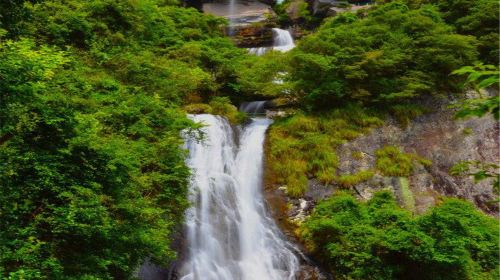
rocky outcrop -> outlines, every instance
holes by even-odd
[[[393,192],[400,205],[417,214],[422,213],[445,197],[456,197],[468,200],[490,215],[499,216],[498,203],[493,202],[498,198],[493,191],[492,180],[485,180],[477,183],[469,176],[450,176],[450,168],[458,162],[464,160],[477,160],[483,162],[498,163],[500,157],[499,148],[499,124],[490,116],[460,120],[454,119],[454,111],[444,104],[438,105],[427,104],[426,108],[433,107],[434,111],[416,118],[406,127],[402,127],[395,121],[390,119],[382,126],[362,136],[339,147],[337,153],[340,163],[337,174],[353,174],[362,170],[375,169],[376,161],[375,151],[388,145],[400,147],[405,153],[413,153],[433,162],[429,167],[416,163],[410,177],[387,177],[377,172],[370,180],[352,186],[359,199],[365,200],[370,198],[374,192],[385,189]],[[273,207],[276,219],[289,235],[293,235],[296,228],[313,210],[317,202],[332,195],[339,187],[335,185],[324,185],[310,178],[307,192],[301,198],[290,198],[285,195],[286,186],[266,186],[266,194],[273,199],[271,205],[280,207]]]
[[[259,47],[271,47],[273,44],[273,35],[272,26],[268,25],[259,25],[256,24],[252,25],[243,25],[232,27],[232,30],[226,32],[232,32],[232,37],[238,47],[248,48]]]
[[[499,157],[498,123],[490,116],[465,120],[455,120],[453,111],[443,104],[436,112],[423,115],[414,120],[408,127],[402,128],[393,121],[389,121],[386,125],[374,130],[370,133],[344,145],[338,150],[338,154],[341,159],[339,173],[354,173],[360,170],[374,168],[376,160],[374,154],[376,150],[387,145],[400,146],[406,153],[414,153],[433,162],[429,168],[417,165],[413,173],[408,179],[408,187],[414,200],[414,211],[420,213],[426,210],[429,206],[434,205],[441,195],[463,198],[472,202],[487,213],[498,215],[498,204],[492,202],[497,198],[493,191],[491,181],[487,180],[476,183],[468,176],[453,176],[449,174],[450,168],[458,162],[464,160],[477,160],[483,162],[497,162]],[[382,188],[388,188],[393,190],[401,204],[405,203],[404,185],[393,178],[374,176],[371,180],[355,186],[361,198],[368,198],[373,191]],[[353,152],[362,157],[353,158]]]
[[[243,47],[247,48],[272,46],[273,42],[273,35],[272,28],[276,26],[276,15],[269,5],[263,3],[255,0],[236,1],[231,4],[229,0],[221,0],[203,4],[203,10],[205,13],[227,18],[229,20],[229,24],[226,30],[226,34],[230,35],[233,39],[238,47]]]
[[[371,1],[359,1],[351,3],[349,1],[329,0],[311,0],[312,14],[316,16],[334,16],[340,13],[345,12],[354,12],[360,10],[369,8]]]

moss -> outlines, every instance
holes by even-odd
[[[192,114],[200,114],[211,113],[211,108],[208,104],[198,103],[194,103],[196,104],[191,104],[184,106],[184,109],[187,113]]]
[[[363,157],[364,157],[362,152],[360,151],[352,151],[351,153],[351,157],[354,159],[359,160],[363,159]]]
[[[413,170],[415,161],[419,163],[426,167],[430,166],[432,162],[417,155],[416,154],[404,153],[397,147],[393,146],[386,146],[378,150],[375,153],[377,157],[376,164],[377,169],[383,174],[387,176],[404,177],[410,176]]]
[[[346,108],[334,110],[323,115],[309,115],[299,112],[289,117],[277,120],[270,128],[268,139],[268,151],[266,159],[269,176],[273,178],[271,183],[283,184],[287,186],[288,194],[294,196],[301,196],[307,189],[308,177],[315,178],[326,184],[330,184],[339,179],[336,173],[339,163],[339,159],[336,153],[336,148],[340,145],[355,138],[368,131],[373,127],[380,125],[382,121],[375,116],[356,106],[347,106]],[[344,177],[343,179],[347,185],[353,180],[365,180],[370,177],[368,171],[352,177]]]
[[[467,136],[472,134],[473,132],[474,131],[470,128],[464,128],[462,132],[463,132],[463,134]]]
[[[416,211],[415,206],[415,200],[413,194],[410,189],[409,187],[409,183],[408,178],[404,177],[400,177],[399,179],[401,188],[401,194],[403,202],[404,207],[408,210],[414,212]]]
[[[189,104],[184,106],[184,110],[188,113],[193,114],[211,114],[223,116],[227,118],[230,123],[235,124],[239,124],[245,121],[247,117],[245,113],[239,111],[235,106],[231,104],[229,99],[226,97],[215,97],[208,104],[200,103]]]
[[[370,170],[363,170],[353,174],[345,174],[338,177],[336,181],[340,186],[344,188],[348,188],[368,180],[373,177],[374,173],[374,171]]]
[[[387,146],[383,148],[376,151],[377,160],[376,161],[376,165],[377,169],[381,171],[384,175],[388,176],[392,176],[405,177],[409,176],[413,170],[412,157],[408,154],[403,153],[398,147],[392,146]]]

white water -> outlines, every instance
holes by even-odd
[[[235,8],[236,0],[229,0],[228,11],[229,28],[229,35],[233,35],[234,29],[233,27],[235,23]]]
[[[252,119],[251,123],[244,127],[240,133],[239,146],[235,143],[233,130],[226,120],[220,117],[205,114],[190,116],[197,122],[204,122],[207,126],[203,128],[206,139],[201,143],[189,138],[187,144],[190,154],[188,164],[194,172],[191,185],[191,199],[193,206],[187,213],[187,238],[189,250],[187,260],[180,271],[182,280],[294,280],[299,266],[299,260],[292,251],[291,246],[284,238],[266,211],[261,190],[262,178],[263,144],[265,132],[271,121],[263,118]]]
[[[290,32],[286,30],[277,28],[273,28],[273,47],[265,47],[249,48],[249,53],[254,54],[259,56],[264,54],[271,49],[283,52],[287,52],[295,47],[295,44],[292,37]]]
[[[284,52],[288,51],[294,48],[295,46],[293,39],[290,32],[289,31],[277,28],[273,28],[274,35],[273,39],[274,43],[273,45],[273,49],[276,50]]]
[[[264,106],[266,102],[267,101],[254,101],[252,102],[245,102],[241,104],[239,110],[246,113],[255,115],[256,114],[263,114],[265,113],[265,109]]]

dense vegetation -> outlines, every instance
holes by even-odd
[[[498,12],[496,0],[419,0],[394,1],[357,14],[347,13],[326,20],[316,32],[304,38],[296,49],[286,54],[271,53],[263,57],[249,56],[223,35],[225,20],[182,7],[174,0],[0,0],[0,279],[129,279],[145,258],[165,266],[176,257],[171,247],[172,235],[178,228],[187,204],[187,180],[190,172],[183,163],[186,155],[182,147],[181,131],[193,132],[198,126],[186,118],[186,112],[222,114],[236,124],[246,119],[231,103],[260,98],[278,97],[297,108],[290,116],[277,120],[269,134],[270,173],[275,183],[286,184],[291,197],[304,193],[310,176],[346,188],[370,178],[377,172],[390,176],[409,176],[415,162],[427,164],[416,155],[406,154],[393,146],[377,151],[377,169],[337,175],[338,160],[335,148],[382,124],[387,112],[404,124],[422,111],[416,101],[459,91],[460,75],[449,76],[454,69],[480,61],[491,64],[498,63]],[[493,222],[464,202],[449,200],[422,217],[415,218],[397,206],[387,194],[380,194],[368,203],[358,203],[345,194],[322,202],[313,216],[304,226],[304,237],[316,252],[341,279],[411,279],[419,268],[427,279],[448,279],[442,273],[453,273],[453,279],[493,279],[498,241],[492,232]],[[497,97],[466,107],[466,114],[498,113]],[[305,23],[315,26],[320,22],[301,5],[300,11]],[[497,69],[478,64],[488,76]]]
[[[405,0],[409,7],[413,8],[417,8],[422,6],[431,4],[439,10],[445,22],[452,26],[457,33],[465,35],[470,35],[476,37],[478,41],[478,49],[480,53],[480,58],[483,62],[495,65],[498,65],[499,59],[499,49],[498,45],[499,39],[499,16],[498,12],[499,6],[499,2],[495,0]]]
[[[359,107],[355,106],[351,106],[341,109],[333,110],[327,114],[319,116],[309,116],[302,113],[298,113],[288,118],[276,122],[270,131],[268,137],[268,172],[269,182],[286,185],[288,195],[293,196],[301,196],[307,188],[308,175],[313,176],[324,183],[331,183],[336,182],[346,186],[352,185],[356,181],[369,179],[371,172],[359,173],[355,178],[349,177],[345,174],[337,174],[337,168],[340,163],[335,149],[341,144],[354,139],[372,128],[383,124],[382,120],[373,114],[369,114]]]
[[[327,109],[335,104],[350,102],[362,102],[367,105],[378,104],[393,106],[412,103],[415,99],[434,96],[449,90],[457,90],[457,81],[449,76],[452,71],[475,61],[477,56],[476,41],[474,37],[455,34],[452,28],[443,21],[439,12],[432,5],[413,10],[401,3],[395,2],[380,6],[364,15],[345,13],[327,20],[316,33],[304,38],[293,53],[291,58],[290,77],[296,87],[296,93],[311,109]]]
[[[270,157],[269,164],[272,174],[276,174],[277,183],[286,184],[293,195],[300,195],[306,188],[307,177],[314,177],[324,182],[335,182],[342,186],[349,186],[351,182],[360,182],[369,177],[371,169],[359,174],[334,174],[338,164],[334,147],[350,138],[341,136],[344,127],[337,127],[333,133],[320,125],[311,125],[298,129],[292,124],[301,120],[310,123],[341,123],[349,119],[346,127],[357,132],[351,138],[368,131],[362,128],[363,116],[375,116],[383,121],[388,114],[404,126],[413,118],[434,108],[425,107],[432,103],[446,103],[446,99],[461,99],[463,77],[451,73],[470,73],[475,82],[477,72],[471,73],[471,66],[460,72],[453,72],[460,67],[482,61],[486,63],[493,61],[484,53],[498,53],[498,46],[485,47],[480,38],[486,32],[490,38],[498,35],[498,14],[472,12],[486,5],[499,5],[494,1],[445,0],[409,1],[379,1],[387,3],[356,13],[344,13],[327,19],[316,32],[301,39],[297,47],[284,57],[273,55],[268,58],[274,62],[276,71],[285,71],[289,73],[280,89],[290,101],[305,112],[277,122],[271,129],[269,144]],[[480,100],[470,100],[461,105],[464,109],[462,114],[478,115],[482,112],[497,112],[498,95]],[[401,166],[395,165],[391,172],[386,169],[395,163],[391,158],[384,163],[378,162],[380,172],[397,176],[408,176],[411,172],[410,165]],[[485,74],[480,80],[495,86],[495,74],[499,72],[496,67],[478,64]],[[322,156],[315,157],[313,168],[311,156],[316,149],[321,151]],[[346,116],[334,112],[342,108],[353,111]],[[459,32],[466,25],[476,27],[469,32]],[[424,166],[429,163],[418,159]],[[317,141],[306,140],[314,136]],[[355,115],[353,121],[348,115]],[[322,135],[325,141],[319,141]],[[274,77],[268,73],[266,77]]]
[[[302,227],[302,236],[316,255],[320,257],[337,279],[430,279],[434,280],[445,279],[499,279],[498,260],[499,241],[498,232],[498,221],[479,212],[471,203],[456,199],[447,199],[421,216],[413,217],[410,212],[399,207],[390,192],[378,192],[368,202],[359,202],[351,195],[344,193],[337,194],[317,205],[314,212]]]
[[[182,220],[182,214],[186,206],[188,170],[184,163],[185,153],[182,149],[181,131],[195,127],[179,107],[191,99],[208,100],[218,92],[232,92],[229,83],[236,80],[234,59],[243,56],[244,51],[236,48],[220,31],[224,20],[200,14],[197,10],[181,8],[168,1],[114,1],[110,0],[78,1],[49,0],[45,1],[1,1],[0,10],[0,279],[128,279],[146,257],[164,266],[175,257],[170,245],[173,232]],[[227,107],[224,100],[214,101],[214,106],[221,110]]]

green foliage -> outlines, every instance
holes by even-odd
[[[411,175],[415,161],[425,166],[429,166],[432,164],[431,161],[422,158],[415,154],[411,154],[403,153],[398,147],[392,146],[385,146],[375,152],[377,158],[376,163],[377,169],[387,176],[407,177]]]
[[[480,96],[479,98],[467,99],[457,106],[455,106],[460,108],[456,114],[456,118],[465,118],[473,116],[482,117],[490,112],[497,121],[500,117],[500,98],[497,94],[487,97],[482,96],[481,90],[491,87],[498,87],[500,80],[500,73],[497,66],[478,64],[474,66],[465,66],[451,73],[455,75],[468,75],[464,84],[467,85],[472,86]]]
[[[274,183],[286,185],[288,194],[292,196],[301,196],[307,189],[308,177],[314,177],[324,183],[331,183],[336,182],[346,187],[358,182],[369,179],[373,174],[369,171],[351,175],[337,176],[336,172],[339,162],[335,149],[341,144],[353,139],[375,127],[381,125],[382,121],[372,113],[366,111],[359,107],[351,105],[345,108],[334,110],[323,115],[312,116],[301,113],[297,113],[287,118],[276,121],[270,129],[268,136],[268,156],[267,161],[269,173],[268,177],[272,178]]]
[[[222,116],[226,118],[230,123],[235,124],[240,124],[247,120],[247,117],[245,113],[238,111],[238,108],[231,104],[228,97],[214,97],[209,104],[197,103],[191,104],[184,106],[184,110],[190,114],[210,114]]]
[[[247,119],[245,113],[241,112],[233,105],[231,103],[228,97],[215,97],[210,101],[209,105],[211,109],[210,112],[211,114],[220,115],[226,117],[231,123],[236,124],[241,123]]]
[[[172,233],[183,217],[179,214],[186,206],[188,169],[184,163],[185,153],[181,148],[180,131],[193,126],[182,112],[157,96],[147,94],[135,86],[123,84],[99,69],[90,69],[78,63],[70,52],[62,52],[47,46],[37,47],[31,39],[0,43],[0,89],[1,95],[0,118],[0,229],[0,278],[22,279],[129,279],[138,265],[147,257],[160,264],[167,264],[176,254],[169,248]]]
[[[411,155],[403,153],[398,147],[390,146],[386,146],[376,151],[377,160],[376,161],[376,166],[383,174],[387,176],[391,176],[406,177],[410,175],[413,169],[412,159]]]
[[[160,265],[166,265],[176,257],[170,246],[173,232],[178,230],[187,204],[187,188],[189,171],[184,162],[186,153],[182,148],[181,131],[197,128],[178,107],[190,96],[199,96],[202,101],[209,101],[214,94],[229,95],[235,92],[231,85],[237,81],[236,68],[246,52],[235,47],[221,32],[222,19],[200,14],[197,10],[171,6],[175,1],[125,1],[103,0],[81,1],[72,0],[20,1],[3,1],[0,5],[0,238],[0,279],[130,279],[140,263],[147,258]],[[240,121],[241,116],[226,98],[213,98],[210,106],[214,113],[226,114],[234,121]]]
[[[498,228],[498,221],[481,213],[468,202],[456,199],[447,199],[424,215],[413,218],[410,212],[398,207],[390,192],[378,192],[368,202],[359,202],[349,194],[341,193],[319,203],[313,213],[302,226],[302,237],[317,256],[321,258],[324,264],[337,279],[472,279],[498,279],[497,259],[499,247]]]
[[[497,0],[404,0],[413,8],[417,8],[427,4],[431,4],[438,8],[442,15],[442,17],[446,22],[454,27],[459,34],[470,35],[475,36],[478,40],[478,48],[480,52],[480,56],[482,61],[493,64],[498,64],[499,52],[498,44],[499,38],[499,13],[498,15],[499,3]]]
[[[28,36],[39,42],[58,46],[62,49],[71,49],[80,53],[82,59],[114,72],[116,78],[125,83],[141,84],[144,89],[152,94],[157,94],[176,103],[183,101],[186,95],[195,93],[207,100],[216,93],[228,95],[236,93],[233,84],[237,84],[237,72],[239,61],[245,57],[245,51],[237,48],[229,39],[224,37],[221,31],[225,21],[219,18],[201,14],[194,9],[188,9],[170,5],[169,1],[151,0],[142,1],[108,0],[76,1],[45,0],[47,1],[25,1],[23,8],[28,16],[17,25],[20,33],[24,36]],[[9,25],[0,25],[9,32],[9,37],[15,37],[16,34]]]
[[[336,180],[339,185],[345,188],[347,188],[368,180],[373,177],[374,173],[373,171],[369,170],[364,170],[358,172],[354,174],[344,174],[338,177]]]
[[[346,13],[327,20],[316,33],[302,39],[297,48],[291,52],[290,69],[290,80],[294,81],[295,94],[311,109],[323,109],[350,101],[360,101],[366,104],[410,104],[418,98],[431,96],[443,91],[456,89],[456,81],[448,77],[450,72],[475,60],[477,52],[475,47],[476,41],[473,37],[454,34],[451,28],[443,22],[438,11],[429,6],[425,6],[416,10],[411,10],[405,5],[398,2],[377,6],[364,17]]]
[[[273,51],[261,56],[250,56],[243,60],[240,68],[238,68],[237,72],[239,88],[239,93],[244,97],[260,96],[266,98],[279,96],[285,94],[290,91],[290,82],[282,80],[286,77],[286,54],[277,51]],[[280,83],[276,81],[280,79]]]

